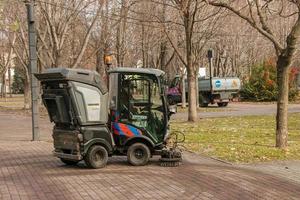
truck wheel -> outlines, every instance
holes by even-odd
[[[133,143],[129,148],[127,152],[127,158],[129,163],[135,166],[142,166],[147,164],[150,158],[151,154],[149,148],[145,144],[139,143]]]
[[[59,159],[65,164],[68,165],[75,165],[80,161],[74,160],[69,160],[62,158]]]
[[[203,107],[208,107],[208,103],[201,103],[200,106]]]
[[[95,145],[91,147],[90,148],[87,153],[87,154],[84,159],[86,164],[89,168],[95,168],[93,169],[101,168],[105,167],[107,163],[108,159],[108,153],[106,149],[102,146],[98,145]]]
[[[223,107],[223,103],[217,103],[218,105],[218,107]]]
[[[228,104],[228,102],[220,102],[222,103],[217,103],[219,107],[226,107]]]

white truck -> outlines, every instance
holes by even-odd
[[[201,107],[207,107],[210,103],[212,104],[217,103],[219,107],[226,107],[229,101],[233,99],[233,97],[237,95],[241,87],[241,80],[237,77],[226,77],[222,78],[214,77],[210,78],[200,77],[198,79],[199,103]],[[181,78],[178,74],[173,80],[168,90],[168,99],[170,104],[179,103],[181,102],[182,88],[182,82]],[[185,80],[185,84],[186,98],[188,98],[187,91],[188,93],[188,86],[186,78]]]

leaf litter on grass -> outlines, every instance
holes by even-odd
[[[194,124],[192,123],[180,122],[172,123],[171,126],[172,130],[179,130],[186,134],[186,138],[185,145],[189,150],[233,162],[241,162],[246,163],[251,162],[268,161],[273,160],[300,159],[300,113],[298,113],[289,115],[289,146],[287,150],[282,150],[275,147],[275,116],[251,116],[201,119],[200,121]]]

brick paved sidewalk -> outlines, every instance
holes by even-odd
[[[269,162],[252,164],[244,165],[240,165],[240,167],[244,167],[244,168],[256,170],[261,172],[269,174],[292,181],[300,185],[300,161],[276,161],[272,162]]]
[[[128,165],[125,158],[121,157],[110,158],[107,168],[94,170],[86,169],[84,163],[80,163],[78,166],[70,167],[65,166],[57,159],[51,156],[52,147],[52,143],[44,142],[10,141],[1,141],[0,143],[0,199],[89,199],[207,199],[224,199],[228,200],[237,199],[300,199],[300,184],[284,178],[246,168],[229,165],[208,159],[202,158],[193,154],[186,154],[184,164],[176,168],[163,168],[158,165],[157,158],[153,159],[150,165],[142,167],[134,167]]]

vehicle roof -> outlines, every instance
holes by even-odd
[[[39,74],[35,74],[35,75],[41,82],[67,80],[79,82],[87,84],[92,85],[99,88],[104,95],[107,91],[107,87],[105,82],[96,71],[87,70],[83,69],[79,69],[61,68],[51,68]]]
[[[165,74],[165,72],[161,70],[152,68],[138,68],[122,67],[116,67],[118,68],[113,68],[107,72],[112,73],[136,73],[147,74],[151,74],[156,76],[160,76]]]

